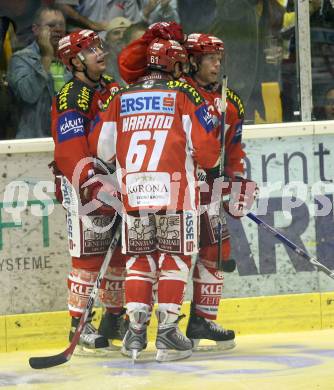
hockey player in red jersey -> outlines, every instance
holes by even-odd
[[[65,85],[54,99],[52,107],[52,134],[55,145],[54,158],[57,172],[58,196],[66,210],[69,248],[72,259],[72,269],[68,278],[69,297],[68,302],[69,312],[72,319],[69,338],[72,338],[81,316],[112,238],[113,230],[108,230],[108,226],[113,224],[115,211],[110,207],[96,203],[100,207],[86,215],[81,215],[81,205],[91,201],[96,202],[96,196],[101,186],[98,181],[88,186],[84,183],[102,171],[101,167],[89,152],[87,138],[92,120],[111,94],[119,89],[118,84],[109,76],[102,74],[105,70],[104,53],[100,39],[96,33],[90,30],[80,30],[67,35],[59,41],[58,56],[73,74],[73,78]],[[119,330],[123,308],[122,298],[125,267],[124,257],[119,247],[112,258],[99,292],[99,298],[106,310],[98,332],[89,320],[80,337],[79,345],[85,350],[100,352],[109,346],[108,339],[122,339]],[[87,160],[80,170],[78,163],[83,162],[82,158]]]
[[[129,329],[123,341],[123,354],[131,354],[134,360],[147,344],[147,321],[151,307],[153,283],[157,280],[157,309],[158,329],[156,341],[157,361],[167,361],[189,357],[192,352],[192,342],[178,330],[179,316],[191,264],[191,255],[198,251],[197,235],[199,199],[199,188],[196,175],[197,164],[209,169],[219,163],[220,145],[213,132],[212,119],[202,98],[195,88],[178,80],[188,63],[188,57],[184,48],[176,41],[156,38],[149,44],[147,52],[147,74],[129,87],[114,96],[108,109],[99,115],[94,130],[90,133],[89,140],[93,152],[108,162],[116,157],[117,167],[123,170],[120,180],[122,184],[122,202],[124,206],[122,244],[127,256],[127,273],[125,287],[127,309],[130,321]]]
[[[200,242],[201,246],[199,259],[195,267],[194,278],[194,293],[190,319],[187,330],[188,337],[192,338],[197,349],[200,339],[208,339],[215,340],[219,348],[230,348],[234,346],[234,331],[225,330],[213,322],[216,318],[223,285],[223,273],[217,270],[216,262],[218,255],[218,246],[217,224],[219,216],[219,207],[221,194],[215,194],[212,199],[212,193],[215,175],[208,175],[205,170],[199,169],[199,180],[207,181],[208,186],[202,186],[201,199],[201,206],[202,210],[200,229]],[[232,191],[229,203],[224,202],[224,207],[233,217],[240,218],[253,202],[257,184],[243,178],[244,169],[242,160],[245,155],[241,145],[242,127],[244,112],[244,108],[240,98],[233,90],[227,89],[227,106],[225,132],[225,155],[224,174],[229,176],[229,183],[224,183],[223,187],[225,195],[231,191],[231,183],[236,183],[236,191]],[[215,37],[204,34],[191,34],[185,45],[190,54],[191,66],[191,75],[184,78],[187,82],[197,88],[205,99],[213,116],[216,128],[216,136],[220,139],[221,115],[221,88],[218,82],[224,49],[223,42]],[[159,31],[166,34],[173,34],[175,39],[182,39],[182,28],[174,23],[157,23],[149,28],[145,34],[123,50],[120,54],[119,59],[120,74],[125,81],[132,82],[135,78],[145,75],[143,53],[149,44],[153,34]],[[225,222],[222,232],[223,243],[222,247],[223,269],[229,273],[235,269],[235,261],[230,258],[230,248],[229,235]]]
[[[200,339],[206,339],[215,340],[217,349],[233,349],[235,334],[233,330],[227,330],[213,322],[217,317],[223,284],[223,273],[217,269],[218,245],[218,228],[220,197],[211,198],[214,180],[215,179],[202,169],[198,171],[200,179],[209,185],[209,190],[204,190],[201,195],[200,252],[194,269],[193,280],[193,298],[186,336],[193,340],[195,349],[199,348]],[[194,33],[189,35],[185,44],[190,60],[190,77],[184,77],[191,85],[197,88],[206,101],[216,126],[216,136],[220,139],[222,112],[221,86],[219,80],[224,50],[224,44],[219,38],[206,34]],[[234,197],[229,204],[224,203],[224,208],[232,217],[239,218],[244,215],[243,207],[250,208],[254,200],[254,193],[256,189],[256,183],[243,178],[244,171],[243,160],[245,153],[241,145],[244,108],[241,100],[235,92],[228,87],[227,91],[225,125],[225,150],[224,173],[232,181],[237,183],[238,189],[237,193],[233,192]],[[235,267],[235,261],[230,258],[230,242],[226,222],[224,217],[221,233],[223,269],[232,272]],[[225,193],[229,192],[227,187]]]

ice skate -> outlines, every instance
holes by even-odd
[[[231,349],[235,347],[235,334],[233,330],[229,330],[225,329],[211,320],[196,315],[192,304],[189,321],[187,327],[186,333],[187,337],[191,339],[193,343],[193,351],[214,350],[226,350]],[[215,344],[206,345],[200,346],[200,340],[210,340],[215,342]]]
[[[110,347],[114,347],[118,349],[121,348],[117,345],[117,341],[122,341],[128,329],[129,325],[129,321],[124,318],[125,310],[124,308],[119,314],[114,314],[109,312],[105,312],[102,317],[98,330],[98,333],[103,336],[109,340]]]
[[[138,310],[129,313],[130,320],[129,327],[127,331],[123,340],[123,344],[121,350],[122,354],[128,357],[131,357],[134,363],[138,359],[140,355],[142,350],[146,349],[147,345],[147,325],[146,321],[147,319],[147,315],[146,311]]]
[[[179,360],[187,358],[192,355],[192,342],[186,336],[182,334],[178,327],[178,323],[183,317],[181,316],[173,322],[169,322],[167,318],[171,315],[166,312],[157,312],[157,316],[159,321],[156,343],[157,352],[156,359],[159,362]]]
[[[115,349],[109,347],[109,343],[107,338],[102,335],[98,333],[97,329],[91,324],[94,313],[89,318],[86,324],[85,324],[81,333],[79,341],[74,354],[78,356],[84,356],[99,355],[104,356]],[[73,337],[80,320],[79,318],[72,317],[71,328],[69,335],[69,341],[71,341]]]
[[[128,357],[131,357],[134,362],[138,359],[142,350],[146,349],[147,343],[147,328],[146,324],[144,325],[138,325],[130,323],[129,328],[124,338],[123,342],[122,351],[121,349],[122,354]]]

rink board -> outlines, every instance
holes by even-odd
[[[70,264],[67,246],[65,214],[60,204],[56,203],[53,194],[53,178],[47,166],[52,159],[53,143],[52,139],[0,141],[0,283],[4,296],[0,303],[0,315],[66,311],[67,286],[66,279]],[[310,253],[317,256],[330,268],[334,268],[333,251],[334,224],[333,211],[323,217],[313,217],[310,211],[314,203],[313,185],[321,179],[333,180],[334,164],[334,122],[312,122],[303,123],[251,126],[246,126],[243,137],[248,155],[247,168],[251,178],[259,183],[263,192],[270,182],[285,182],[304,181],[308,192],[306,200],[290,215],[284,216],[280,210],[283,200],[282,191],[278,190],[268,194],[269,213],[259,216],[280,230],[288,237]],[[334,281],[315,270],[311,265],[278,242],[247,218],[238,221],[230,219],[228,223],[232,234],[233,256],[237,263],[237,271],[232,274],[225,274],[224,298],[239,298],[325,292],[334,291]],[[14,199],[28,198],[27,203],[4,203],[11,191],[15,194]],[[334,191],[325,194],[327,200],[332,201]],[[191,293],[190,287],[185,298],[190,299]]]
[[[334,328],[334,293],[301,294],[264,297],[226,299],[222,300],[218,320],[225,328],[234,329],[237,335],[280,332],[291,332],[315,330]],[[5,352],[30,350],[48,348],[64,348],[67,344],[70,320],[67,312],[36,313],[4,316],[0,317],[0,351]],[[149,340],[153,341],[155,337],[157,324],[153,314],[149,329]],[[101,310],[97,308],[94,320],[98,327],[101,315]],[[189,315],[189,302],[185,302],[182,309],[183,313]],[[187,319],[180,322],[181,329],[185,331]]]

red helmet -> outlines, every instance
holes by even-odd
[[[188,36],[187,41],[183,44],[189,54],[198,55],[213,53],[219,52],[224,53],[224,45],[223,41],[216,37],[211,35],[199,33],[193,33]]]
[[[71,60],[77,56],[80,52],[95,43],[101,45],[101,40],[97,33],[91,30],[82,30],[73,32],[59,40],[58,47],[58,56],[68,69],[72,70]]]
[[[171,40],[166,40],[159,38],[157,38],[152,41],[148,47],[147,52],[147,66],[152,69],[156,69],[164,71],[170,73],[174,71],[174,66],[178,61],[182,64],[188,64],[189,61],[187,53],[184,47],[180,45],[177,41]]]

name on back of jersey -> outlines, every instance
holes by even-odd
[[[157,115],[151,114],[149,115],[145,115],[131,116],[123,117],[122,132],[125,132],[145,129],[146,130],[154,129],[155,130],[164,129],[166,130],[171,129],[174,119],[174,117],[169,115],[162,115],[164,114]]]

